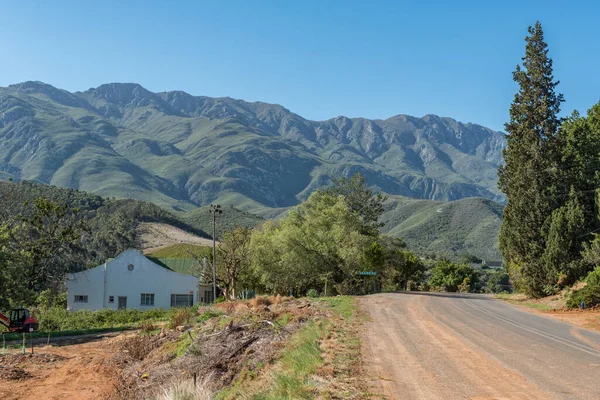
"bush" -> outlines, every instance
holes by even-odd
[[[592,307],[600,304],[600,267],[598,267],[589,273],[585,279],[586,286],[581,289],[572,292],[567,299],[567,306],[570,308],[578,308],[583,301],[586,307]]]
[[[160,309],[155,309],[144,311],[132,309],[122,310],[116,310],[106,309],[95,311],[86,310],[74,311],[69,311],[63,308],[53,307],[48,309],[38,311],[37,316],[41,331],[52,331],[81,330],[99,328],[108,328],[137,325],[144,321],[150,321],[165,320],[173,311],[167,311]]]
[[[307,292],[307,297],[314,298],[318,297],[319,295],[318,291],[314,289],[309,289]]]
[[[169,322],[169,327],[174,330],[176,327],[186,325],[194,318],[195,314],[193,310],[188,308],[178,308],[171,316]]]
[[[453,263],[447,260],[438,261],[432,270],[432,274],[429,281],[429,285],[437,290],[449,292],[455,292],[458,290],[470,292],[475,292],[479,291],[479,279],[480,275],[479,272],[467,265]]]
[[[38,308],[43,309],[47,309],[53,307],[66,309],[67,305],[67,292],[65,291],[59,293],[55,295],[53,299],[51,298],[52,296],[51,289],[47,289],[39,293],[36,301]]]

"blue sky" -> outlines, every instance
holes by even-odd
[[[222,96],[278,103],[307,118],[321,120],[341,115],[352,117],[385,118],[401,113],[419,116],[432,113],[501,130],[508,117],[508,109],[516,88],[511,74],[523,53],[526,28],[539,19],[544,27],[559,86],[566,99],[563,109],[567,115],[574,109],[585,111],[600,99],[600,45],[599,2],[531,1],[413,1],[222,1],[91,1],[7,1],[0,3],[0,87],[27,80],[39,80],[70,91],[83,90],[110,82],[136,82],[153,91],[184,90],[195,95]]]

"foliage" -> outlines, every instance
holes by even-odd
[[[405,243],[400,239],[380,235],[377,231],[379,217],[384,198],[368,190],[361,175],[357,175],[350,179],[337,179],[331,189],[314,192],[307,201],[294,209],[278,223],[268,221],[253,233],[251,243],[253,269],[268,290],[303,294],[308,290],[323,286],[325,291],[341,294],[368,294],[378,287],[388,290],[403,290],[411,286],[410,282],[416,282],[422,279],[424,267],[417,256],[405,249]],[[362,270],[375,272],[376,276],[359,275]],[[370,204],[372,212],[360,207],[359,203]],[[348,197],[354,205],[348,203]]]
[[[137,325],[143,321],[159,321],[167,319],[179,309],[166,310],[158,309],[153,309],[144,311],[135,309],[117,310],[106,309],[95,311],[87,310],[69,311],[64,308],[53,307],[48,309],[40,309],[35,314],[40,325],[40,331],[58,331],[75,330],[99,328],[106,328]]]
[[[319,294],[317,290],[313,288],[309,289],[306,294],[308,296],[306,297],[314,298],[319,297]]]
[[[387,200],[387,197],[380,193],[373,193],[366,185],[365,179],[362,174],[358,172],[348,179],[344,178],[334,178],[331,186],[324,191],[337,197],[342,195],[345,199],[351,212],[359,216],[362,225],[360,229],[361,234],[377,236],[380,228],[385,225],[379,220],[384,211],[383,203]]]
[[[585,217],[583,207],[572,189],[566,204],[554,210],[551,215],[543,233],[546,237],[546,246],[541,261],[538,274],[534,275],[542,282],[546,282],[546,287],[542,288],[544,294],[550,294],[555,292],[562,286],[573,284],[581,275],[580,264],[580,254],[582,250],[582,243],[581,239],[586,233]]]
[[[425,266],[420,259],[413,253],[405,249],[405,245],[403,241],[399,239],[383,236],[379,239],[383,249],[383,262],[379,272],[381,281],[382,289],[386,291],[412,290],[416,288],[417,284],[424,279]]]
[[[7,308],[12,304],[16,306],[34,306],[39,293],[47,289],[51,289],[50,295],[55,295],[61,291],[64,274],[78,271],[99,264],[129,248],[135,247],[137,243],[137,227],[140,222],[163,222],[199,234],[203,233],[188,226],[172,214],[155,205],[135,200],[112,200],[79,191],[23,181],[19,182],[0,182],[0,270],[0,307]],[[52,303],[51,297],[47,300]]]
[[[504,271],[486,270],[481,275],[481,283],[483,290],[487,293],[497,293],[509,292],[511,291],[511,287],[509,279],[509,275]]]
[[[51,304],[53,296],[57,293],[66,273],[79,270],[85,266],[86,252],[81,239],[85,228],[81,220],[77,218],[78,210],[50,201],[43,196],[33,201],[34,205],[26,214],[18,216],[9,230],[7,243],[3,250],[11,254],[7,276],[10,283],[7,292],[2,295],[9,297],[12,303],[30,305],[34,303],[38,293],[51,287],[49,303]]]
[[[541,295],[556,282],[547,274],[541,261],[545,246],[545,238],[542,232],[542,228],[555,207],[552,195],[557,193],[553,183],[556,177],[557,132],[562,120],[558,116],[563,96],[554,92],[558,83],[553,80],[552,61],[548,56],[548,49],[540,22],[536,22],[535,26],[529,28],[529,34],[526,38],[526,53],[523,59],[523,67],[517,66],[512,78],[519,84],[519,90],[515,95],[510,111],[510,120],[506,125],[508,146],[503,153],[505,164],[499,168],[499,187],[507,197],[507,204],[504,213],[500,235],[500,247],[513,282],[521,289],[532,295]]]
[[[245,276],[249,275],[249,269],[251,262],[250,242],[251,234],[251,230],[244,227],[239,227],[231,231],[225,233],[218,247],[218,276],[223,285],[223,291],[226,297],[231,300],[236,300],[236,291],[239,284],[239,279]]]
[[[43,310],[46,310],[52,307],[67,309],[67,292],[63,291],[55,295],[52,294],[50,289],[46,289],[40,293],[37,297],[36,303],[39,308]]]
[[[195,317],[196,314],[193,308],[177,308],[172,312],[170,313],[169,324],[169,328],[174,329],[179,326],[183,326],[189,324],[191,320]]]
[[[268,221],[259,229],[254,232],[251,239],[252,265],[265,286],[272,291],[305,293],[307,289],[316,287],[321,276],[331,273],[333,282],[339,283],[352,281],[360,270],[368,247],[373,242],[370,238],[360,233],[362,222],[357,214],[353,213],[343,197],[316,190],[307,201],[296,208],[278,224]]]
[[[591,307],[600,305],[600,267],[598,267],[590,272],[587,276],[584,281],[586,283],[585,287],[572,292],[567,300],[567,306],[570,308],[578,308],[583,301],[586,307]]]
[[[424,255],[449,258],[455,261],[464,262],[461,257],[467,253],[486,260],[498,260],[502,258],[498,245],[498,237],[502,220],[503,205],[487,199],[479,198],[467,198],[449,202],[415,199],[391,195],[385,204],[385,211],[381,218],[385,225],[381,228],[381,232],[393,237],[402,237],[410,249],[420,255]]]
[[[455,292],[461,289],[464,291],[474,292],[479,291],[479,272],[467,265],[454,263],[447,260],[441,260],[435,264],[429,281],[430,286],[437,290],[451,292]]]

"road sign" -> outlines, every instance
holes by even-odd
[[[377,273],[373,271],[361,271],[360,270],[359,275],[365,275],[372,276],[377,275]]]

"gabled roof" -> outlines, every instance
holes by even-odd
[[[200,274],[201,269],[198,261],[194,259],[170,258],[157,258],[146,256],[146,258],[156,264],[173,271],[178,273],[192,275],[200,279],[200,283],[204,283],[201,278]]]

